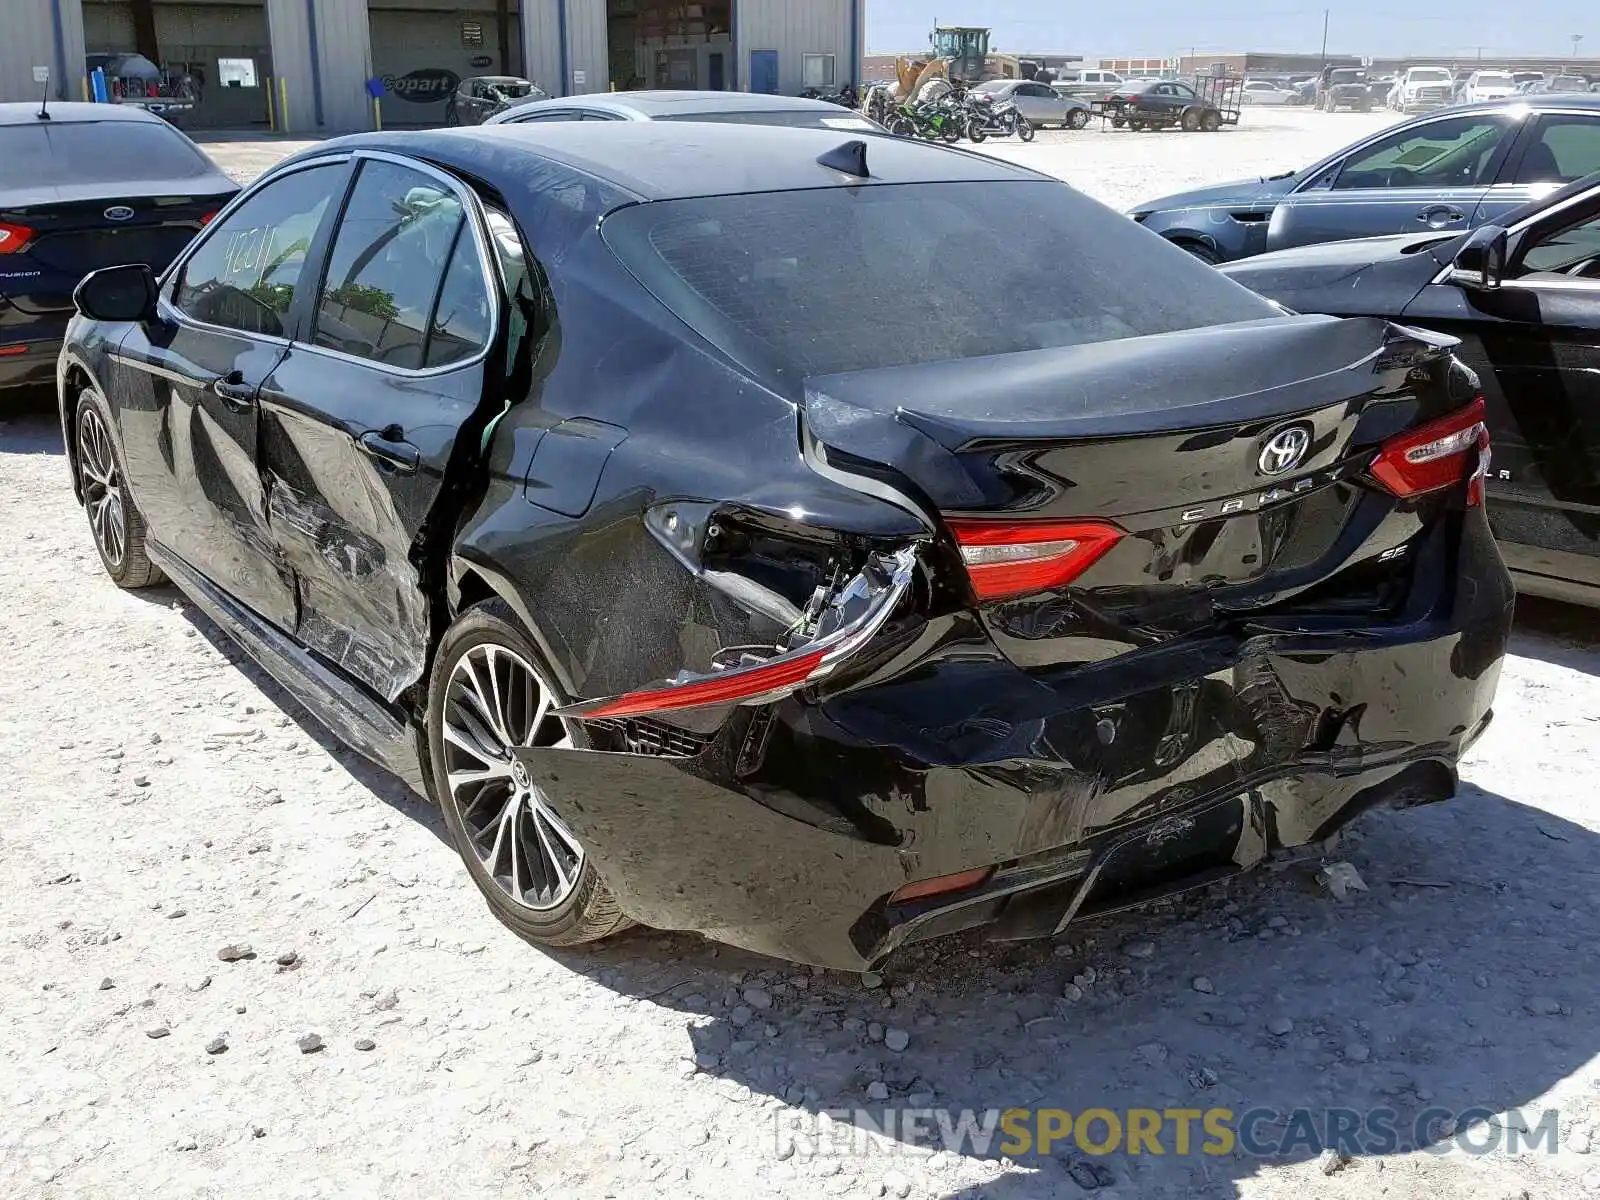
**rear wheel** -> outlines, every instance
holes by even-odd
[[[1209,246],[1201,242],[1190,240],[1174,241],[1174,244],[1198,259],[1210,265],[1218,265],[1222,260],[1221,256]]]
[[[117,586],[132,590],[163,583],[165,576],[146,556],[146,523],[126,488],[126,472],[111,434],[112,422],[106,400],[90,387],[79,394],[74,421],[76,444],[74,469],[95,544],[108,575]]]
[[[1026,118],[1019,118],[1017,122],[1016,131],[1019,138],[1024,142],[1030,142],[1034,140],[1035,132],[1034,126]]]
[[[981,143],[986,140],[987,135],[982,118],[972,115],[966,122],[965,136],[975,144]]]
[[[1141,132],[1146,128],[1143,121],[1129,120],[1127,126],[1130,131],[1136,133]]]
[[[1208,110],[1202,114],[1200,127],[1203,132],[1213,133],[1219,130],[1222,124],[1221,114],[1214,110]]]
[[[519,747],[579,747],[583,735],[576,725],[550,715],[561,703],[541,654],[504,605],[496,601],[469,609],[453,623],[442,639],[428,685],[427,730],[433,789],[459,854],[493,914],[517,935],[535,944],[556,946],[595,941],[630,925],[583,848],[560,815],[560,799],[545,792],[511,751]]]
[[[1073,130],[1081,130],[1087,127],[1091,116],[1087,109],[1074,109],[1069,115],[1066,123],[1066,127]]]
[[[1199,109],[1186,109],[1182,114],[1180,122],[1182,130],[1186,132],[1194,132],[1200,130],[1202,114]]]
[[[962,122],[951,118],[943,121],[939,128],[938,133],[941,140],[948,144],[954,144],[961,139],[964,127]]]

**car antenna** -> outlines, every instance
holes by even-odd
[[[49,80],[47,76],[42,82],[41,108],[36,115],[37,119],[48,121],[52,119],[48,111]]]
[[[847,142],[818,156],[816,160],[822,166],[860,178],[870,178],[866,157],[867,146],[863,140],[856,139]]]

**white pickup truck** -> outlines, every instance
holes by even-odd
[[[1405,113],[1425,112],[1451,104],[1453,89],[1453,76],[1449,69],[1438,67],[1410,67],[1396,81],[1388,96],[1388,108]]]

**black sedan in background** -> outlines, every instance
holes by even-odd
[[[860,970],[907,941],[980,925],[999,938],[1047,937],[1075,918],[1216,878],[1327,835],[1365,808],[1450,797],[1459,756],[1488,723],[1514,596],[1481,508],[1482,426],[1475,381],[1443,341],[1373,321],[1292,316],[1057,181],[985,156],[823,129],[620,121],[358,136],[323,143],[265,174],[157,280],[146,267],[111,268],[83,282],[59,377],[72,478],[108,575],[125,588],[170,578],[350,744],[428,788],[491,910],[519,935],[546,945],[594,940],[634,922],[706,933],[772,955]],[[952,262],[985,264],[957,294],[946,285]]]
[[[84,274],[104,266],[138,261],[162,271],[189,240],[239,190],[190,139],[163,120],[131,105],[51,104],[42,116],[39,103],[0,104],[0,397],[9,389],[52,383],[57,355],[72,312],[72,291]]]
[[[1468,235],[1395,237],[1347,241],[1265,255],[1223,268],[1230,276],[1298,311],[1380,317],[1421,325],[1462,339],[1458,353],[1482,378],[1494,455],[1490,479],[1489,519],[1519,588],[1528,593],[1594,605],[1600,604],[1600,180],[1598,174]]]
[[[1416,233],[1459,233],[1492,221],[1562,185],[1600,170],[1600,96],[1526,96],[1436,111],[1378,133],[1301,170],[1204,188],[1142,203],[1129,213],[1142,224],[1211,263],[1234,261],[1264,252],[1359,237]]]

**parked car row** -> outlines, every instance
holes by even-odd
[[[1600,605],[1600,340],[1600,96],[1527,94],[1426,115],[1363,140],[1301,171],[1202,190],[1139,205],[1133,219],[1295,311],[1386,318],[1425,326],[1461,339],[1460,355],[1481,377],[1496,458],[1489,482],[1491,522],[1521,589],[1537,594]]]

